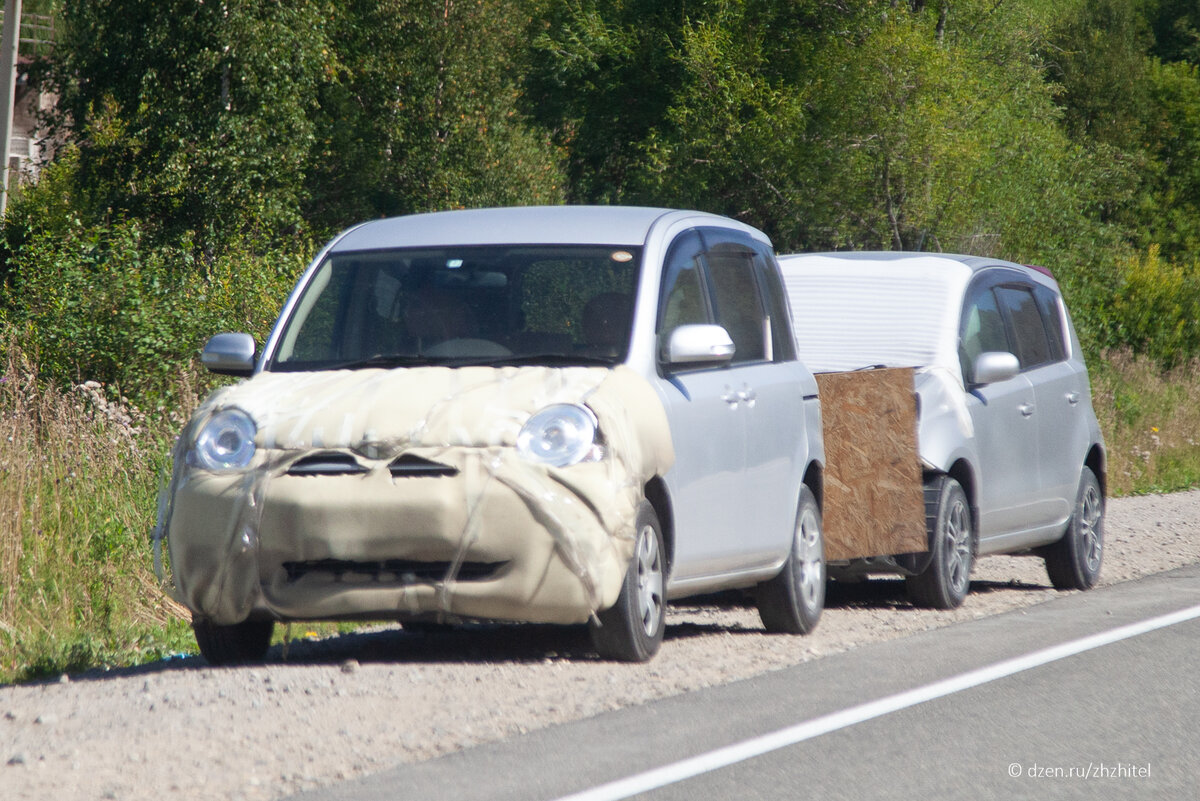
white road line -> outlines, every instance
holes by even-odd
[[[1097,648],[1200,617],[1200,604],[1186,609],[1124,626],[1007,660],[910,690],[816,718],[793,726],[561,798],[556,801],[616,801],[682,781],[884,715],[981,685]]]

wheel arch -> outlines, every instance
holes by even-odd
[[[803,484],[809,487],[815,497],[819,510],[823,511],[824,494],[823,491],[823,467],[818,461],[812,461],[808,466],[805,471],[803,479]]]
[[[959,458],[943,473],[959,483],[967,497],[971,513],[971,519],[974,535],[974,549],[977,555],[979,542],[980,528],[980,517],[977,480],[973,467],[965,458]],[[925,474],[927,478],[940,471]]]
[[[675,555],[675,539],[676,535],[672,503],[666,485],[661,476],[655,476],[646,483],[643,489],[644,496],[654,509],[658,517],[664,544],[666,565],[664,573],[669,576],[673,568]]]
[[[1102,497],[1108,498],[1107,470],[1105,449],[1098,443],[1092,445],[1084,461],[1084,466],[1090,468],[1095,476],[1100,485]]]

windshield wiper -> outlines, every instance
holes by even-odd
[[[600,357],[582,354],[545,353],[541,354],[501,356],[484,359],[454,362],[456,366],[513,366],[534,365],[557,366],[592,365],[612,366],[619,361],[616,357]]]
[[[374,368],[390,368],[406,366],[422,366],[443,363],[439,358],[421,355],[375,354],[368,357],[327,364],[313,365],[307,369],[322,370],[363,369]]]

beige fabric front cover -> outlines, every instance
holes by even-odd
[[[374,498],[396,499],[386,475],[386,464],[403,452],[456,466],[460,479],[436,484],[441,507],[460,510],[439,534],[456,542],[459,563],[484,530],[506,541],[488,547],[520,548],[533,524],[551,538],[550,558],[560,561],[576,579],[570,591],[544,580],[534,603],[543,609],[522,610],[509,596],[490,605],[477,586],[456,583],[453,568],[435,588],[437,610],[413,606],[396,614],[431,611],[502,618],[554,620],[582,619],[614,602],[632,553],[634,520],[646,481],[665,472],[675,460],[665,413],[654,390],[640,375],[623,366],[615,368],[484,367],[268,373],[214,393],[198,410],[176,446],[174,474],[161,506],[158,539],[168,538],[174,595],[192,610],[219,623],[236,623],[257,610],[280,616],[367,616],[386,613],[378,593],[360,592],[361,600],[334,606],[272,608],[263,598],[259,565],[260,532],[272,528],[272,497],[287,497],[282,477],[297,460],[317,452],[348,452],[375,468],[349,491],[301,499],[331,521],[345,520],[347,527],[370,527]],[[606,454],[600,462],[551,469],[520,458],[514,449],[518,433],[531,414],[554,403],[583,403],[595,413]],[[216,413],[226,408],[239,408],[256,420],[258,453],[247,471],[213,472],[189,465],[188,453],[200,428]],[[525,514],[510,511],[520,504],[492,500],[502,491],[521,500]],[[398,591],[396,604],[417,604],[411,591]],[[287,526],[274,526],[273,549],[287,536]],[[489,519],[489,508],[513,521]]]

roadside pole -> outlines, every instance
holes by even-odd
[[[8,189],[10,177],[9,159],[13,122],[17,58],[19,41],[22,0],[5,0],[3,31],[0,37],[0,154],[3,158],[0,175],[0,218],[5,214],[8,198]]]

